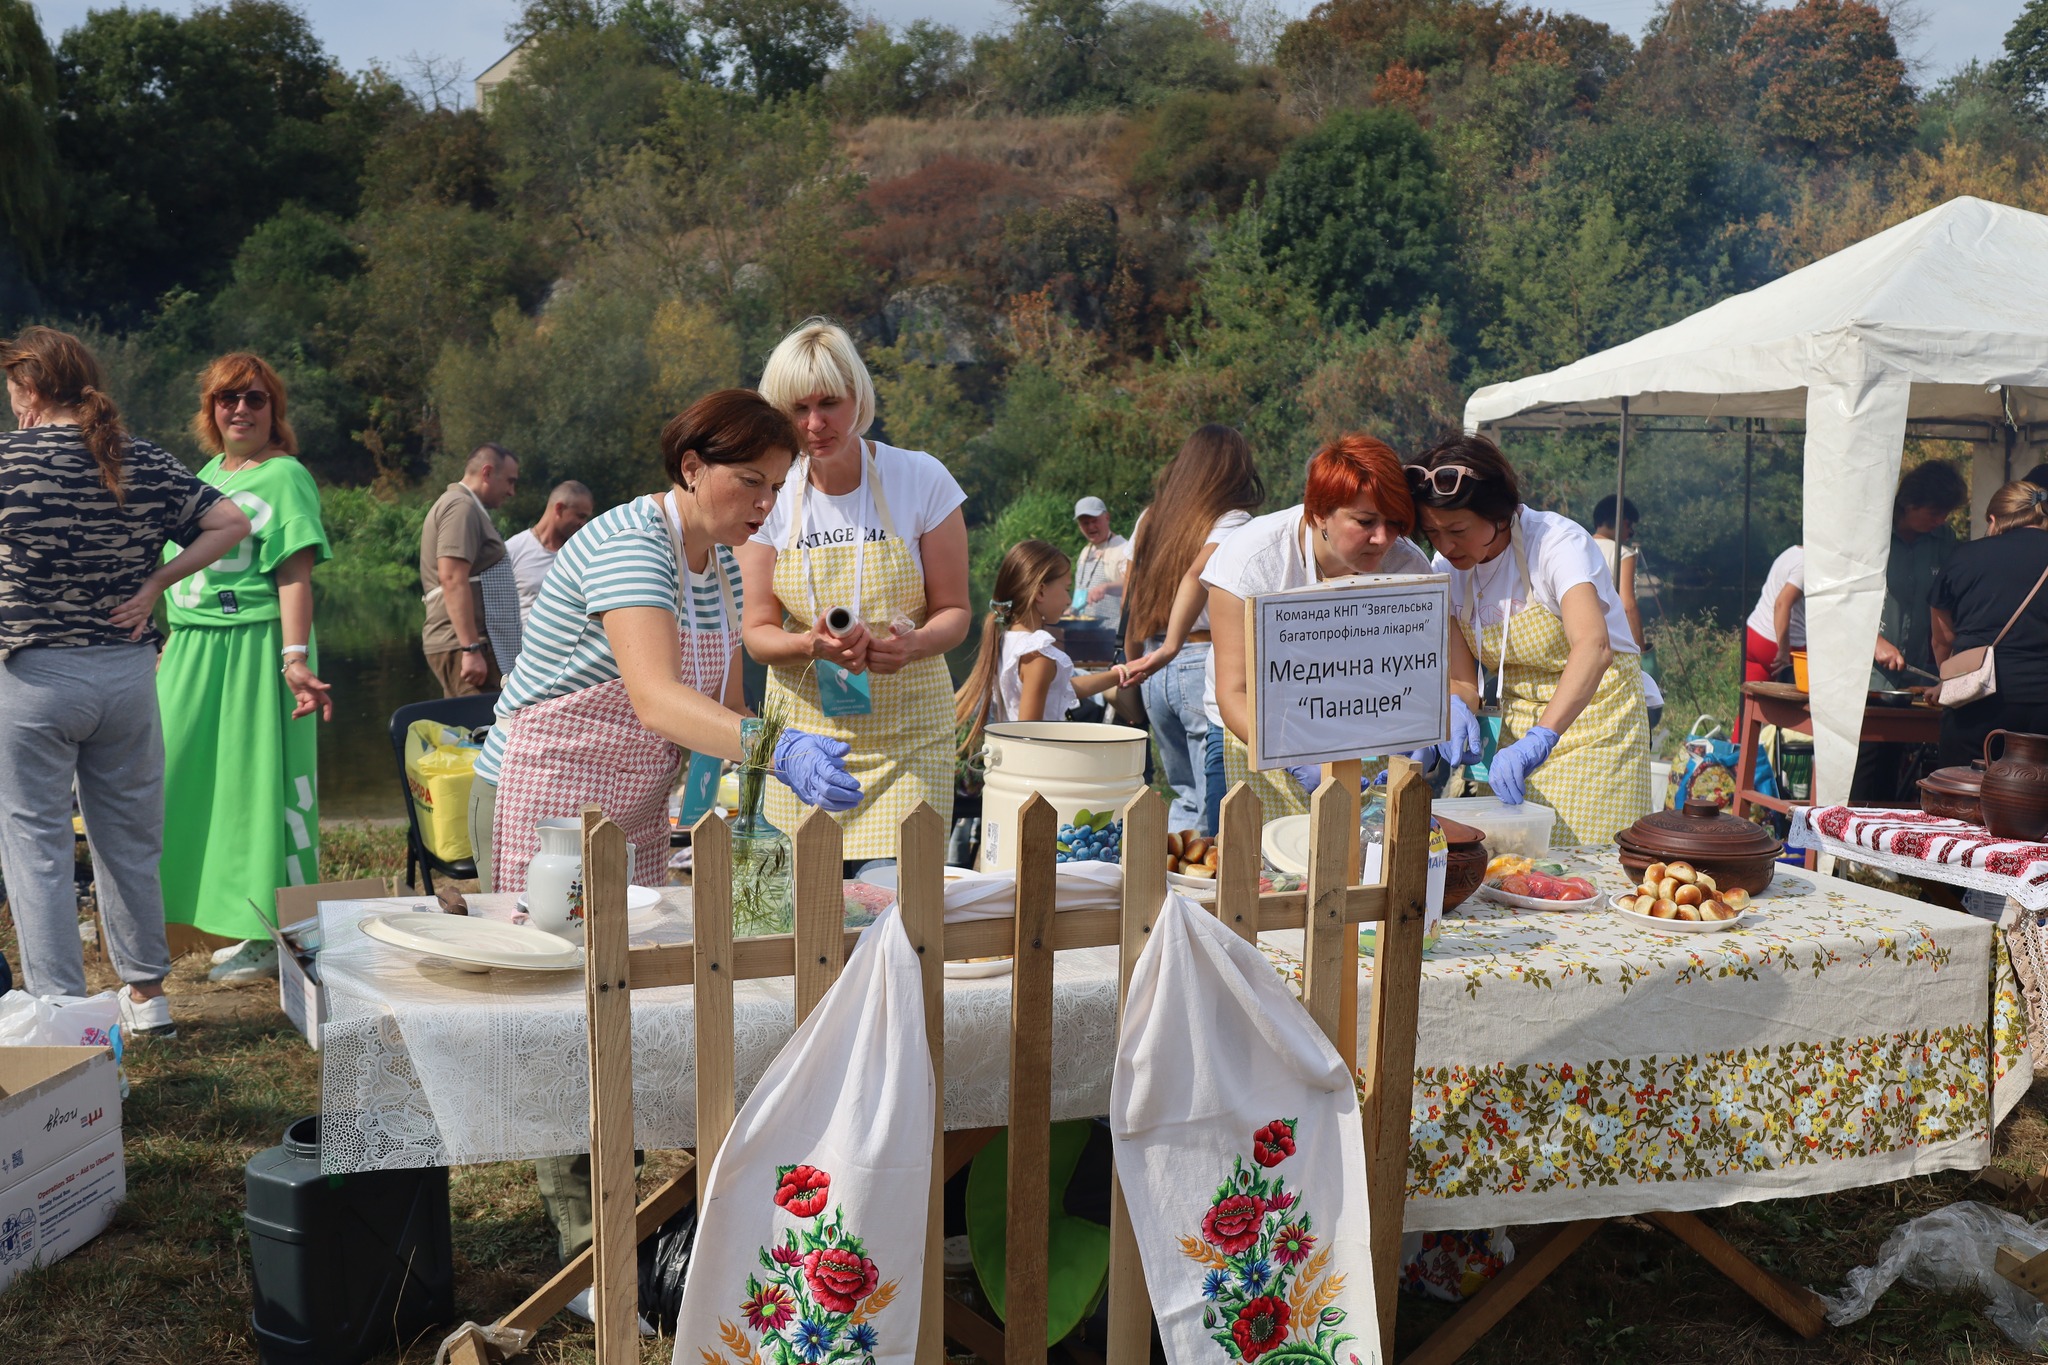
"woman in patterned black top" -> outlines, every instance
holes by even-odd
[[[161,449],[127,436],[92,353],[69,334],[35,326],[0,347],[0,364],[19,431],[0,436],[0,853],[29,991],[40,994],[86,994],[72,874],[71,793],[75,781],[92,848],[100,909],[114,966],[126,984],[120,994],[121,1021],[127,1036],[175,1034],[160,982],[170,969],[157,871],[162,842],[164,749],[154,683],[157,639],[149,618],[168,587],[218,559],[251,531],[247,516]],[[187,548],[167,563],[158,563],[165,543],[174,539]]]

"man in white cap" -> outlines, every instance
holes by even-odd
[[[1104,501],[1093,495],[1081,498],[1073,508],[1077,525],[1088,542],[1074,566],[1074,614],[1113,626],[1120,618],[1124,588],[1130,561],[1129,540],[1112,532]]]

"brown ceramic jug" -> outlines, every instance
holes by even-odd
[[[1982,783],[1981,804],[1985,828],[1995,837],[2033,842],[2048,836],[2048,736],[1995,730],[1985,738],[1986,766]]]

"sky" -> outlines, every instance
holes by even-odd
[[[520,9],[517,0],[299,0],[323,42],[345,67],[356,71],[377,62],[402,75],[407,56],[436,56],[459,66],[472,78],[505,53],[504,28]],[[1907,51],[1920,81],[1929,83],[1973,58],[1988,60],[2000,55],[2003,35],[2023,8],[2026,0],[1911,0],[1926,21]],[[854,0],[853,7],[899,26],[917,18],[936,19],[970,31],[1006,25],[1012,10],[1005,0]],[[1548,0],[1547,7],[1577,12],[1638,37],[1659,0]],[[47,29],[54,33],[82,22],[88,9],[111,8],[121,0],[33,0]],[[1273,0],[1282,13],[1306,13],[1313,0]],[[178,0],[160,0],[153,7],[182,11],[191,6]],[[151,0],[127,0],[140,8]]]

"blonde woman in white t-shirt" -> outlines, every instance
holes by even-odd
[[[1000,564],[973,671],[955,696],[956,725],[967,729],[960,752],[969,754],[980,746],[983,727],[990,722],[1062,720],[1082,696],[1092,696],[1124,681],[1124,667],[1075,677],[1071,659],[1057,646],[1044,626],[1060,619],[1071,595],[1072,569],[1070,558],[1048,542],[1031,538],[1011,547]]]

